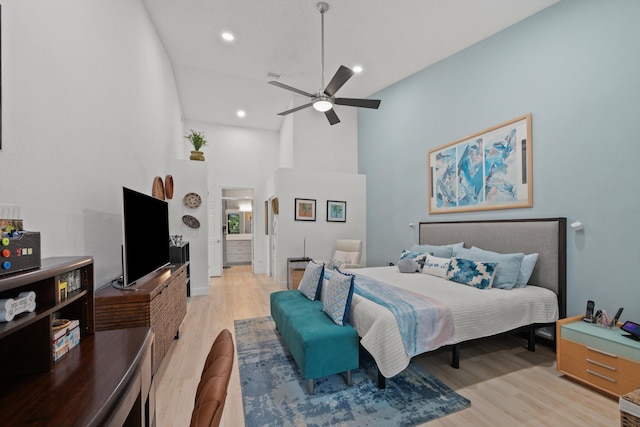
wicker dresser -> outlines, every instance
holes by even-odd
[[[186,314],[186,289],[187,281],[186,264],[181,264],[164,268],[134,284],[135,291],[116,289],[110,286],[106,286],[95,292],[95,327],[96,331],[144,326],[152,326],[155,334],[153,372],[157,371],[174,338],[179,336],[179,328]]]
[[[301,281],[305,270],[307,265],[311,259],[306,257],[298,257],[294,258],[287,258],[287,289],[298,289],[300,281]]]
[[[621,427],[640,427],[640,389],[620,397],[619,401],[621,420]]]

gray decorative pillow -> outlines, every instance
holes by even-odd
[[[414,273],[419,271],[419,266],[417,262],[412,259],[405,258],[398,261],[398,268],[401,273]]]

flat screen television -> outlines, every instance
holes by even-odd
[[[130,286],[143,277],[170,263],[168,206],[166,202],[145,194],[123,187],[123,286]]]

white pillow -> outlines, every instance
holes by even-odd
[[[427,274],[444,278],[447,278],[447,274],[451,260],[450,258],[442,258],[428,255],[425,261],[421,272]]]

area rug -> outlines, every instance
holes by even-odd
[[[352,373],[352,386],[348,386],[344,376],[339,374],[316,380],[313,395],[307,393],[306,383],[301,377],[298,368],[276,329],[272,317],[235,320],[235,335],[246,427],[267,426],[415,426],[469,407],[470,401],[459,395],[413,362],[405,371],[386,381],[386,389],[377,389],[377,368],[369,355],[363,351],[360,356],[360,368]]]

